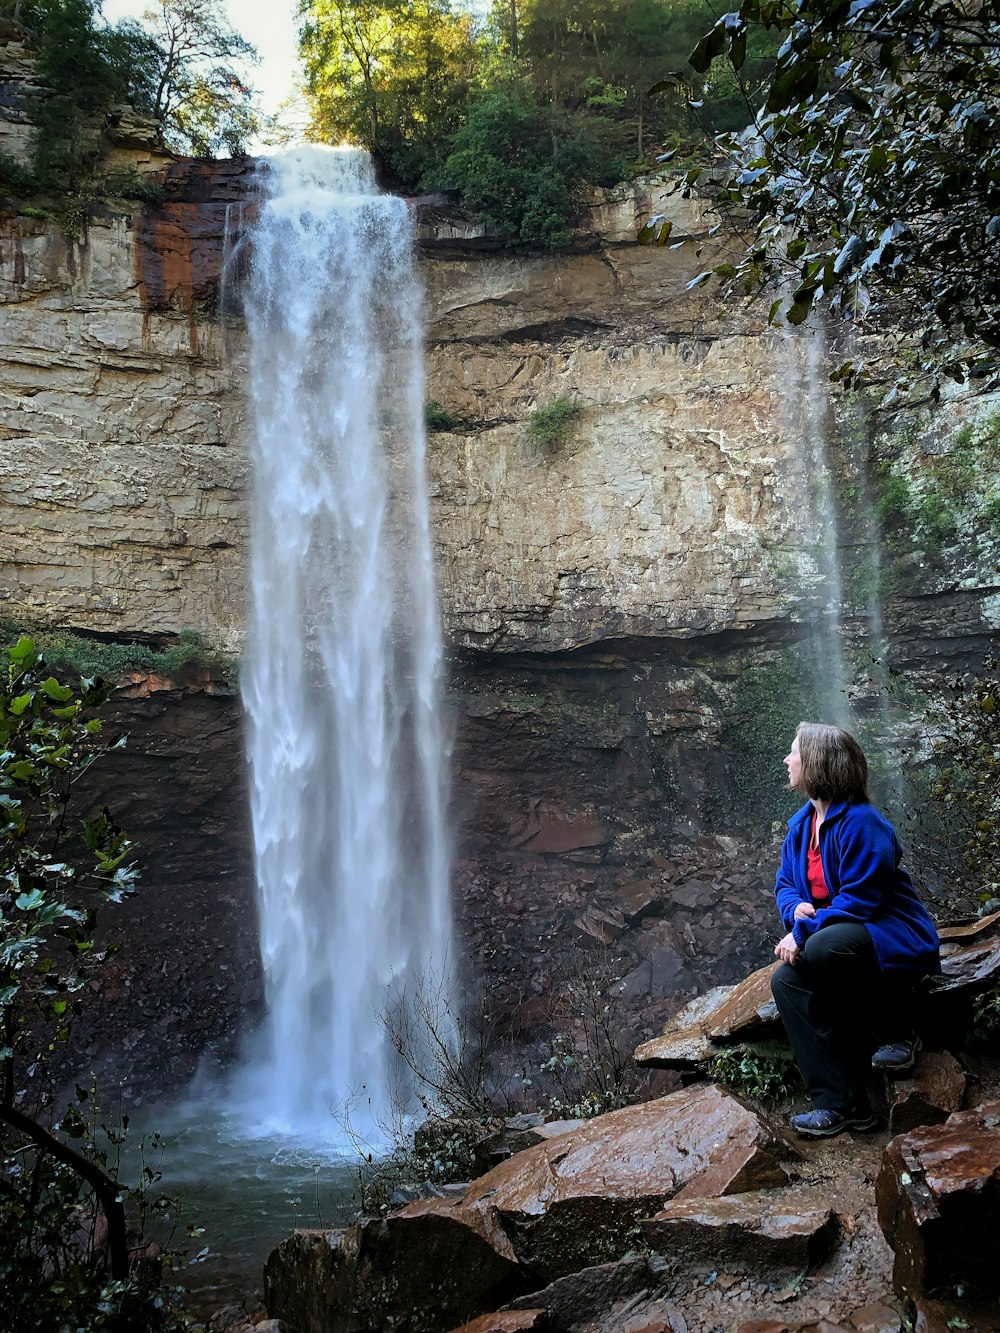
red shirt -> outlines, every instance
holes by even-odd
[[[809,840],[807,854],[807,879],[813,904],[817,908],[829,906],[831,899],[823,868],[816,826],[816,812],[814,811],[811,818]]]

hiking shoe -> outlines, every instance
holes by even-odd
[[[799,1136],[809,1138],[822,1138],[834,1136],[846,1130],[866,1131],[874,1128],[878,1122],[878,1117],[868,1108],[851,1111],[843,1114],[829,1109],[821,1109],[797,1114],[791,1117],[789,1124]]]
[[[879,1071],[894,1072],[909,1070],[913,1067],[917,1053],[923,1044],[918,1036],[910,1039],[882,1045],[874,1053],[871,1060],[872,1068]]]

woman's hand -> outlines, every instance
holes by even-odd
[[[816,909],[811,903],[802,902],[795,908],[794,915],[794,920],[799,920],[805,918],[810,918],[816,916]]]
[[[797,958],[801,951],[791,932],[784,936],[774,948],[775,956],[782,961],[794,966]]]

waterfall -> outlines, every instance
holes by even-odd
[[[360,151],[301,146],[262,163],[261,197],[243,299],[249,338],[253,496],[248,648],[242,686],[247,722],[260,935],[268,1014],[244,1083],[258,1123],[296,1134],[335,1137],[334,1115],[352,1102],[352,1119],[368,1137],[392,1114],[394,1061],[380,1013],[419,986],[447,990],[451,929],[445,820],[445,762],[439,699],[442,650],[436,607],[424,464],[422,327],[409,212],[403,200],[378,193],[369,157]]]
[[[820,603],[813,650],[816,658],[817,698],[822,720],[849,729],[852,723],[848,694],[849,674],[844,652],[843,597],[839,547],[840,538],[829,456],[831,410],[826,362],[827,345],[823,325],[815,316],[804,328],[784,331],[779,340],[786,420],[784,426],[796,444],[795,463],[799,532],[813,559]]]

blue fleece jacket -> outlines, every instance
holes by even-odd
[[[918,899],[908,872],[900,868],[902,849],[891,823],[869,803],[832,803],[818,834],[825,878],[831,895],[831,905],[817,910],[815,916],[793,920],[797,904],[812,902],[807,880],[807,857],[812,805],[808,802],[789,822],[774,892],[782,922],[801,948],[810,936],[825,925],[844,921],[864,924],[872,938],[880,969],[928,974],[940,971],[939,940],[932,920]]]

